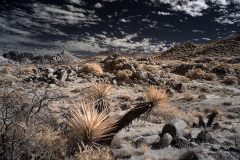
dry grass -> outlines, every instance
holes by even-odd
[[[67,124],[77,133],[76,135],[79,140],[84,142],[85,146],[86,145],[94,146],[95,143],[102,140],[106,140],[109,135],[110,137],[110,131],[114,129],[114,125],[113,120],[114,122],[114,117],[110,117],[108,116],[108,112],[106,109],[104,110],[100,113],[96,110],[94,106],[90,105],[89,107],[86,103],[82,102],[81,107],[70,110],[70,112],[71,118],[70,118],[68,123]]]
[[[127,69],[123,70],[118,70],[116,74],[117,78],[120,80],[124,80],[129,79],[132,75],[132,71],[131,71]]]
[[[1,66],[0,73],[4,74],[8,74],[12,72],[13,70],[13,66],[8,65],[4,66],[2,67],[1,65],[0,68]]]
[[[110,153],[110,148],[103,146],[96,147],[95,149],[90,148],[92,147],[86,146],[84,144],[83,149],[83,151],[81,148],[79,153],[75,154],[74,159],[79,160],[112,160],[113,158]]]
[[[209,113],[217,113],[217,115],[222,116],[223,114],[222,110],[215,106],[209,106],[211,107],[207,107],[204,111],[206,114]]]
[[[184,94],[182,99],[186,101],[192,101],[196,99],[197,98],[192,91],[187,90]]]
[[[196,114],[197,116],[196,112],[187,112],[180,110],[179,109],[175,107],[166,106],[161,108],[159,108],[155,110],[153,114],[154,114],[154,116],[160,117],[164,120],[169,121],[167,120],[177,119],[181,119],[188,123],[188,124],[192,124],[193,122],[197,121]]]
[[[237,84],[237,78],[233,76],[232,76],[228,75],[230,76],[225,76],[223,80],[222,79],[222,83],[224,83],[226,85],[232,85]]]
[[[166,91],[158,89],[158,88],[154,86],[150,86],[149,88],[144,91],[143,96],[146,102],[149,102],[153,104],[153,106],[166,106],[167,102],[168,94],[167,95]]]
[[[3,81],[4,83],[9,82],[15,82],[22,81],[15,76],[10,74],[6,74],[1,77],[0,78],[0,85]]]
[[[150,148],[147,144],[143,143],[141,143],[139,147],[137,149],[138,153],[143,154],[150,150]]]
[[[77,72],[82,72],[86,74],[92,74],[98,76],[102,75],[103,73],[102,67],[98,64],[96,63],[87,63]]]
[[[20,75],[32,75],[33,73],[33,67],[31,66],[22,66],[18,68],[17,74]]]

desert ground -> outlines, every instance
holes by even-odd
[[[110,159],[129,160],[192,160],[201,159],[212,160],[216,159],[223,160],[240,160],[240,36],[238,34],[233,36],[203,44],[194,44],[189,42],[172,48],[162,53],[138,54],[128,54],[122,51],[116,50],[105,51],[93,56],[75,56],[65,51],[59,54],[52,56],[29,58],[28,54],[24,54],[12,52],[4,55],[0,59],[0,105],[1,109],[0,116],[1,135],[0,146],[0,159],[92,159],[106,160]]]

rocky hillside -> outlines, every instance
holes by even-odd
[[[202,44],[195,44],[191,42],[187,42],[187,43],[175,46],[162,53],[163,54],[156,56],[159,57],[169,59],[180,59],[194,57],[213,56],[227,56],[225,57],[234,56],[239,56],[240,50],[240,33],[218,40],[214,41],[209,41],[208,43]]]

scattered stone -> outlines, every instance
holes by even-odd
[[[206,130],[203,130],[197,135],[197,139],[201,142],[210,142],[211,138],[211,137],[210,133]]]
[[[123,110],[127,110],[131,108],[131,107],[130,103],[126,102],[128,103],[124,103],[119,107]]]
[[[168,97],[173,97],[174,93],[174,90],[172,88],[168,88],[166,91],[166,93],[170,96]]]
[[[56,87],[56,84],[49,84],[49,87],[52,88]]]
[[[169,133],[165,133],[160,139],[159,145],[161,149],[164,148],[168,147],[171,143],[173,139],[173,138]]]
[[[67,76],[67,71],[65,69],[61,74],[60,81],[63,82],[66,80],[68,75]]]
[[[124,82],[126,84],[132,84],[134,82],[130,79],[125,79]]]
[[[219,129],[220,128],[220,124],[219,123],[215,123],[213,126],[213,129]]]
[[[133,145],[134,147],[138,147],[142,145],[140,144],[145,144],[149,146],[150,145],[155,144],[153,143],[159,142],[160,137],[158,136],[160,135],[153,135],[144,137],[143,136],[139,137],[134,140]]]
[[[175,88],[173,89],[181,93],[185,91],[186,90],[186,86],[182,83],[179,83],[173,86]]]
[[[240,139],[240,134],[236,134],[234,135],[225,137],[228,138],[226,139],[235,140]]]

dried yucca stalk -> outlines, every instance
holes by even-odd
[[[110,85],[103,81],[101,81],[97,83],[93,83],[89,90],[89,94],[91,99],[92,100],[94,101],[94,105],[96,109],[100,112],[102,112],[105,108],[109,109],[109,99],[108,99],[109,97],[112,93],[112,89],[111,85]]]
[[[109,117],[108,115],[108,111],[105,109],[100,113],[96,110],[94,106],[89,106],[84,102],[83,101],[80,107],[70,111],[71,118],[70,119],[68,123],[68,124],[72,129],[76,131],[77,135],[77,139],[78,137],[84,144],[92,146],[96,142],[103,140],[104,140],[108,139],[106,138],[112,135],[111,131],[114,129],[113,117]]]

